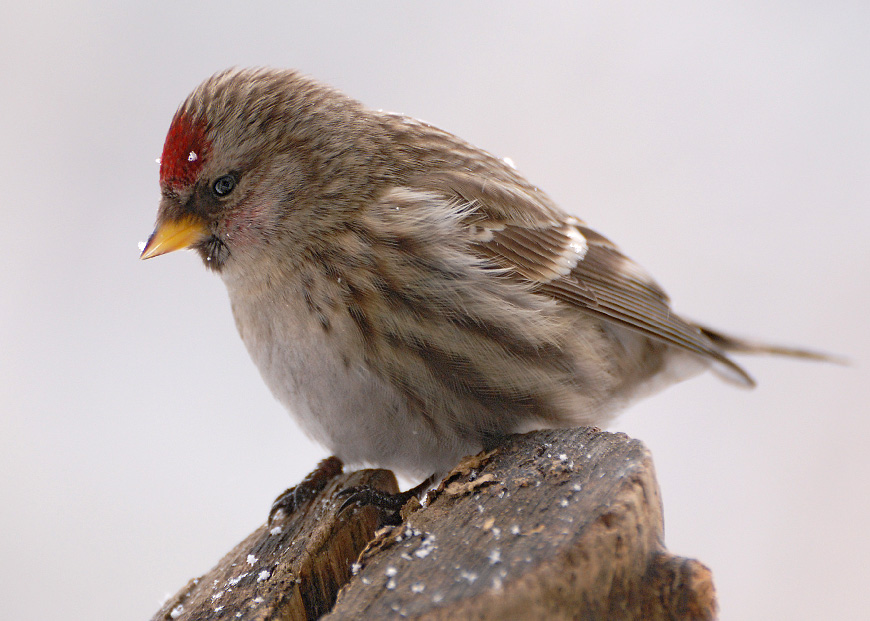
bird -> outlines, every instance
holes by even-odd
[[[189,247],[225,282],[238,332],[268,387],[308,435],[345,463],[389,468],[412,479],[450,470],[464,456],[500,445],[509,435],[544,428],[605,425],[633,401],[708,370],[739,386],[752,387],[755,381],[729,355],[757,352],[823,360],[823,354],[739,339],[679,316],[659,284],[606,237],[561,208],[511,164],[442,129],[401,114],[371,109],[340,91],[292,69],[231,68],[204,80],[183,102],[172,118],[159,162],[160,200],[155,228],[141,252],[143,260]]]

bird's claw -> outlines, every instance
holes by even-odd
[[[268,522],[270,525],[277,515],[282,512],[285,516],[293,514],[297,509],[322,491],[331,480],[342,472],[343,464],[337,457],[331,456],[321,461],[314,470],[310,473],[298,484],[286,490],[275,499],[269,513]]]
[[[406,491],[393,494],[368,486],[360,486],[347,488],[339,491],[335,496],[346,497],[339,508],[339,514],[354,506],[374,506],[379,509],[384,516],[383,520],[385,524],[394,526],[402,523],[402,510],[411,499],[419,499],[433,484],[436,479],[437,475],[432,475],[418,485]]]
[[[394,526],[402,523],[401,509],[411,498],[416,496],[414,489],[404,492],[393,494],[366,486],[360,486],[347,488],[337,492],[336,496],[345,498],[338,510],[339,515],[353,506],[375,506],[383,515],[383,524]]]

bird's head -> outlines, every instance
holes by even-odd
[[[208,267],[221,272],[229,263],[261,257],[267,249],[304,240],[330,211],[341,210],[350,195],[348,186],[354,179],[352,159],[339,169],[334,163],[342,159],[336,155],[354,151],[352,127],[364,117],[357,102],[293,71],[263,69],[227,70],[203,82],[178,109],[169,128],[160,160],[161,199],[155,229],[140,255],[144,259],[185,248],[196,249]],[[330,209],[323,208],[331,193]]]

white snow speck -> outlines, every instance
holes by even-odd
[[[142,252],[144,249],[146,245],[146,242],[142,241],[137,242],[137,246],[140,252]]]
[[[494,548],[488,555],[489,562],[494,565],[501,562],[500,552],[500,548]]]
[[[225,607],[222,605],[213,609],[213,612],[218,613]]]
[[[370,585],[371,584],[371,580],[369,578],[363,577],[361,579],[362,583],[366,585]]]
[[[172,609],[171,613],[170,611],[170,616],[172,619],[176,619],[183,613],[184,609],[183,605],[179,604],[179,605]]]
[[[513,535],[517,536],[521,534],[521,530],[519,526],[520,525],[515,524],[510,527],[510,533]]]
[[[257,578],[257,582],[262,582],[269,579],[271,576],[271,571],[267,570],[263,570],[258,574]]]
[[[250,565],[252,566],[256,563],[258,559],[252,554],[248,554],[246,558],[246,562]]]
[[[188,155],[187,160],[189,162],[193,162],[197,160],[198,156],[195,151],[191,151]]]
[[[428,535],[422,542],[420,546],[414,553],[415,556],[419,558],[424,558],[428,556],[434,550],[435,546],[434,540],[435,540],[434,536]]]
[[[280,534],[284,531],[283,530],[281,526],[277,526],[270,530],[270,535],[276,535]]]
[[[569,502],[567,498],[562,498],[559,503],[561,507],[567,507],[569,504]]]
[[[264,599],[263,598],[258,596],[252,601],[255,603],[263,603],[264,601]]]
[[[385,576],[390,577],[396,576],[398,572],[395,566],[390,566],[386,568],[385,572]]]
[[[559,455],[559,461],[564,462],[568,461],[568,456],[565,454],[563,453]]]
[[[396,583],[394,579],[390,578],[385,585],[387,590],[394,590],[396,587]]]
[[[242,579],[248,575],[248,574],[249,573],[245,572],[236,577],[231,578],[226,582],[230,586],[234,586],[238,584]]]
[[[476,573],[463,570],[460,573],[460,578],[472,583],[476,581],[478,577]]]
[[[222,590],[212,594],[211,599],[214,600],[218,599],[221,597],[222,597],[225,592],[225,591]]]
[[[161,158],[159,157],[155,159],[155,161],[159,166],[161,163]]]
[[[411,585],[410,589],[412,593],[422,593],[425,589],[425,584],[419,582],[412,585]]]
[[[358,574],[362,567],[360,563],[355,562],[351,565],[351,569],[352,575],[356,575]]]
[[[501,591],[503,587],[503,583],[501,577],[497,576],[495,576],[492,580],[492,588],[497,591]]]
[[[578,492],[582,490],[582,484],[576,483],[572,485],[572,490]]]
[[[516,169],[516,166],[513,160],[509,157],[503,157],[503,162],[513,169]]]

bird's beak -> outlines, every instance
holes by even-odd
[[[208,236],[208,230],[206,222],[202,219],[197,217],[184,217],[180,219],[170,219],[159,221],[154,231],[143,248],[140,259],[147,259],[178,250],[186,248],[202,240]]]

